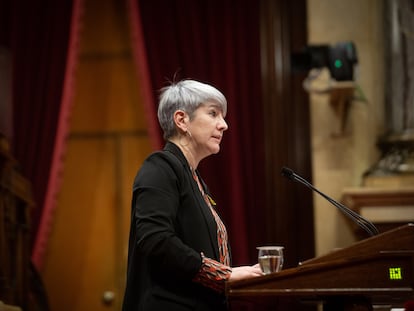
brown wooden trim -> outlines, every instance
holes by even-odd
[[[348,188],[344,189],[343,194],[343,202],[349,207],[354,210],[358,212],[361,208],[365,207],[374,206],[378,207],[381,206],[403,206],[414,205],[414,187],[392,188],[377,188],[361,187],[359,188]]]

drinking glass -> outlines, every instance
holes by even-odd
[[[283,256],[283,252],[284,246],[260,246],[262,247],[257,247],[258,251],[258,259],[260,267],[264,274],[268,274],[278,272],[282,269],[284,260]]]

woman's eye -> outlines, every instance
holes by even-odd
[[[213,111],[210,111],[210,115],[215,116],[213,117],[217,116],[217,112],[215,110],[211,110]]]

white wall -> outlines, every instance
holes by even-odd
[[[313,173],[313,183],[318,188],[335,199],[340,200],[343,188],[358,186],[362,183],[362,174],[379,158],[379,152],[376,146],[377,139],[382,133],[384,126],[384,114],[383,42],[384,38],[382,17],[383,0],[308,0],[308,30],[309,44],[332,44],[342,41],[353,41],[356,46],[359,62],[356,80],[361,89],[366,101],[355,100],[351,102],[348,119],[344,133],[337,135],[340,130],[341,119],[336,115],[329,103],[330,95],[310,93],[312,141]],[[333,206],[315,194],[314,198],[316,255],[321,255],[335,248],[346,246],[354,242],[354,237],[348,224],[343,215]],[[326,69],[324,73],[325,78],[329,79],[329,74]],[[356,91],[357,98],[362,94]]]

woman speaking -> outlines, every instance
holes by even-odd
[[[213,86],[193,80],[184,80],[165,87],[161,91],[158,109],[158,118],[166,143],[164,149],[153,153],[146,159],[137,174],[133,184],[131,220],[126,289],[123,304],[123,311],[173,311],[177,310],[218,311],[228,309],[224,293],[225,282],[260,276],[262,272],[257,264],[253,266],[231,267],[231,256],[226,228],[215,208],[215,203],[197,169],[201,160],[220,151],[220,144],[224,133],[228,128],[225,118],[227,111],[227,102],[223,94]]]

